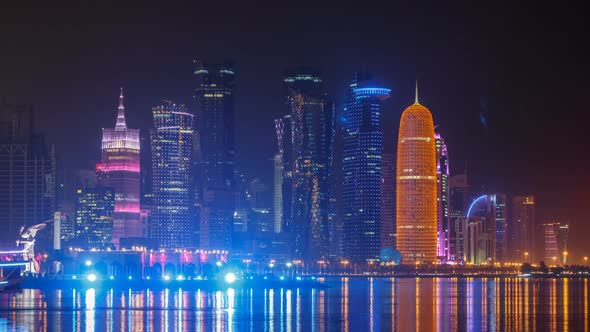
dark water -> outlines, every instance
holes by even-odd
[[[517,331],[535,330],[544,331],[588,331],[589,321],[588,303],[589,291],[588,279],[452,279],[442,278],[398,279],[336,279],[324,281],[332,287],[325,289],[231,289],[219,291],[188,291],[180,289],[139,291],[102,289],[74,290],[24,290],[19,293],[0,294],[0,331],[236,331],[415,331],[477,331],[494,330]]]

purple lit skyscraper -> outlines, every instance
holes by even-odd
[[[440,259],[445,260],[449,259],[450,255],[449,251],[450,247],[449,242],[450,237],[449,228],[449,223],[450,211],[449,207],[450,199],[449,174],[449,161],[447,147],[443,138],[437,133],[435,133],[435,138],[437,169],[437,245],[437,255]]]
[[[127,129],[125,117],[123,92],[121,88],[119,100],[118,113],[115,128],[103,128],[102,143],[102,162],[99,171],[102,184],[115,190],[115,203],[113,223],[113,244],[118,247],[121,238],[128,237],[142,237],[142,232],[140,218],[140,160],[139,129]]]

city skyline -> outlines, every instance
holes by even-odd
[[[559,59],[567,58],[559,48],[548,48],[548,54],[533,51],[540,49],[544,42],[555,43],[555,35],[544,39],[530,32],[542,26],[539,18],[527,18],[533,28],[526,28],[516,23],[498,32],[479,30],[490,43],[477,43],[476,33],[467,31],[474,23],[472,18],[455,28],[444,24],[438,36],[451,43],[443,47],[430,36],[432,25],[403,32],[398,28],[409,20],[400,15],[398,23],[390,23],[381,15],[375,19],[388,29],[374,30],[375,38],[362,42],[355,34],[345,37],[344,20],[337,17],[329,18],[341,31],[326,30],[313,23],[293,39],[302,40],[317,31],[326,45],[312,45],[306,51],[298,50],[290,56],[281,55],[282,51],[293,49],[289,42],[278,40],[277,50],[264,47],[264,41],[274,38],[274,33],[265,33],[264,25],[247,26],[243,42],[225,31],[219,32],[231,41],[228,46],[218,45],[205,37],[202,48],[190,43],[180,43],[193,38],[197,25],[182,26],[171,24],[165,26],[161,36],[177,35],[171,50],[154,52],[145,39],[132,37],[149,33],[154,30],[142,20],[134,21],[136,28],[97,27],[93,19],[81,26],[92,34],[93,46],[87,45],[73,32],[51,23],[46,33],[63,50],[97,50],[117,47],[121,53],[110,55],[107,62],[98,62],[96,56],[90,55],[66,64],[53,53],[31,60],[33,66],[43,65],[47,70],[33,74],[21,65],[4,70],[6,78],[2,80],[2,94],[10,104],[34,104],[47,141],[56,144],[60,163],[67,161],[67,170],[90,168],[99,158],[99,149],[88,148],[100,140],[100,133],[83,122],[97,123],[97,128],[111,126],[112,119],[105,114],[112,110],[111,92],[122,85],[126,88],[129,122],[133,128],[147,128],[151,119],[150,108],[162,98],[172,97],[194,109],[191,99],[193,87],[192,58],[214,59],[233,58],[240,76],[236,98],[239,103],[236,113],[236,138],[237,164],[251,177],[261,177],[266,184],[272,184],[272,164],[265,161],[274,155],[277,146],[266,144],[274,133],[272,123],[282,106],[284,94],[278,85],[283,69],[297,63],[313,65],[322,69],[327,93],[334,97],[337,109],[342,109],[347,78],[360,67],[367,67],[383,85],[392,87],[392,98],[384,106],[384,152],[394,152],[396,125],[404,105],[410,100],[414,79],[418,78],[424,88],[421,99],[433,106],[437,127],[449,148],[451,174],[459,174],[466,166],[474,192],[503,192],[510,196],[535,194],[539,222],[557,218],[571,221],[572,227],[584,227],[588,214],[581,206],[585,196],[581,184],[587,180],[574,181],[564,175],[568,169],[585,169],[568,152],[580,145],[573,131],[567,131],[564,120],[552,114],[581,97],[583,84],[579,84],[579,75],[568,67],[558,71]],[[559,77],[564,84],[550,84],[551,80],[536,81],[519,72],[530,74],[533,66],[522,59],[534,59],[536,64],[544,62],[551,77]],[[518,32],[507,40],[512,46],[527,36],[530,50],[523,47],[509,48],[520,57],[507,59],[505,48],[498,49],[507,30]],[[386,30],[394,31],[393,40],[409,47],[403,48],[374,43]],[[348,40],[359,42],[376,54],[367,55],[344,46]],[[253,50],[269,50],[269,54],[259,59],[251,52],[240,51],[241,46],[250,42]],[[420,55],[420,47],[411,41],[420,36],[421,46],[441,56],[431,58]],[[52,75],[61,78],[54,84],[40,84],[44,89],[26,85],[27,81],[47,82]],[[27,27],[19,30],[23,42],[38,40]],[[54,120],[67,116],[75,124],[66,131]],[[572,250],[585,247],[577,232],[572,232]],[[3,56],[12,64],[21,51],[9,48]],[[71,74],[73,64],[82,65],[85,81]],[[536,144],[546,133],[557,131],[546,144]],[[559,41],[572,48],[576,33]],[[136,54],[151,53],[140,62],[131,61]],[[454,35],[467,41],[465,46],[452,41]],[[299,31],[287,21],[283,27],[290,32]],[[481,24],[485,27],[492,26],[493,20],[485,19]],[[202,24],[207,27],[215,23],[206,20]],[[552,158],[546,157],[548,148]],[[571,150],[558,147],[571,146]]]

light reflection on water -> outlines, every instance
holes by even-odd
[[[329,288],[321,289],[229,289],[217,291],[175,289],[139,291],[104,289],[38,291],[27,289],[17,293],[0,293],[0,331],[131,331],[135,332],[170,331],[273,331],[280,332],[303,331],[373,331],[394,330],[398,331],[517,330],[588,331],[589,317],[588,305],[589,289],[587,279],[546,279],[542,280],[510,278],[465,279],[457,278],[409,278],[365,279],[344,278],[325,281]]]

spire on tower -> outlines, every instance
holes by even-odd
[[[120,95],[119,100],[118,112],[116,124],[115,130],[123,130],[127,128],[126,123],[124,111],[124,103],[123,88],[121,87]]]
[[[415,104],[419,104],[418,93],[418,82],[416,79],[415,92]]]

